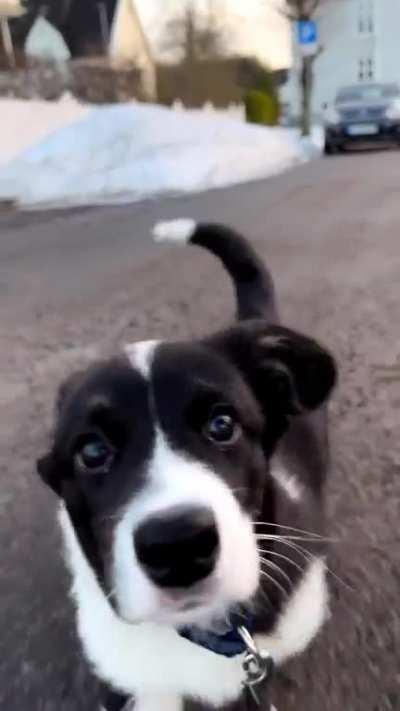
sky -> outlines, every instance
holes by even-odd
[[[200,10],[207,10],[210,2],[223,22],[228,38],[227,42],[231,53],[254,54],[273,68],[286,67],[290,65],[290,39],[289,30],[286,22],[276,9],[281,0],[193,0]],[[162,30],[169,17],[181,9],[183,4],[183,0],[136,0],[136,5],[151,43],[159,46]]]

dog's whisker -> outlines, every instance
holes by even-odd
[[[305,536],[290,535],[270,534],[257,534],[256,537],[258,541],[265,540],[278,540],[282,539],[296,541],[301,541],[317,543],[323,543],[321,542],[331,543],[338,542],[338,539],[320,537],[320,538]]]
[[[301,555],[309,562],[313,560],[318,560],[318,557],[314,554],[306,550],[301,546],[292,542],[291,540],[287,540],[284,536],[279,542],[288,546],[296,551]],[[325,567],[327,572],[338,582],[345,588],[353,593],[358,594],[358,591],[354,587],[350,585],[339,576],[330,568],[325,563]]]
[[[293,585],[289,575],[282,570],[279,565],[267,559],[261,558],[261,566],[265,565],[272,570],[274,570],[286,580],[289,585],[290,590],[291,589]]]
[[[269,610],[273,610],[274,608],[273,606],[270,598],[266,592],[261,586],[258,591],[258,592],[266,601],[268,605]]]
[[[280,524],[265,522],[253,522],[253,526],[268,526],[276,528],[283,529],[303,534],[309,536],[315,537],[319,539],[324,538],[320,534],[293,527]]]
[[[356,588],[348,583],[336,573],[325,563],[325,568],[328,574],[344,587],[347,590],[355,594],[359,594]],[[310,553],[311,558],[315,559],[318,558],[314,555]],[[303,548],[299,546],[298,548],[300,552]]]
[[[293,550],[300,554],[308,561],[313,559],[317,559],[317,557],[304,549],[298,545],[289,540],[285,537],[277,537],[276,542],[287,546]]]
[[[291,564],[295,567],[301,572],[303,573],[305,572],[305,568],[301,566],[290,558],[289,557],[275,551],[270,550],[266,552],[261,549],[258,549],[259,553],[264,554],[270,555],[281,558],[282,559]]]
[[[260,570],[260,575],[268,579],[280,592],[285,598],[286,598],[290,597],[286,589],[277,581],[276,581],[274,577],[270,575],[265,571],[264,570]]]

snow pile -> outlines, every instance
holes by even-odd
[[[16,198],[21,205],[50,204],[90,204],[132,200],[168,193],[199,191],[270,176],[306,160],[309,154],[294,131],[281,128],[270,129],[248,125],[234,118],[197,111],[176,111],[158,106],[135,104],[102,107],[90,111],[86,117],[61,129],[21,155],[0,171],[0,198]],[[35,113],[30,103],[25,109],[34,117]]]
[[[321,155],[322,151],[323,153],[325,139],[324,134],[324,130],[322,125],[314,125],[312,128],[311,135],[310,137],[301,139],[303,150],[308,154],[310,158],[315,158]]]
[[[48,134],[82,118],[87,113],[87,109],[81,105],[71,96],[67,95],[57,103],[43,101],[28,101],[13,99],[0,99],[0,166],[11,160],[30,147],[47,136]]]

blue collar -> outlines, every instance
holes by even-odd
[[[231,629],[221,635],[209,630],[205,630],[194,627],[186,627],[179,630],[180,636],[216,654],[231,658],[242,654],[247,651],[246,645],[238,630],[239,626],[244,625],[252,634],[254,626],[252,619],[240,617],[236,615],[230,618]]]

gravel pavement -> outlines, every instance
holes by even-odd
[[[59,554],[59,537],[54,520],[55,500],[34,475],[34,462],[48,443],[52,402],[58,382],[80,363],[119,348],[126,341],[152,337],[187,338],[221,326],[231,318],[234,300],[228,280],[212,257],[197,251],[156,248],[149,239],[149,229],[157,219],[186,216],[226,222],[244,231],[255,243],[273,270],[285,322],[320,338],[338,355],[342,377],[332,407],[333,468],[327,498],[333,538],[331,561],[332,577],[332,617],[313,649],[288,668],[292,683],[277,685],[275,702],[279,711],[386,711],[400,709],[400,415],[400,160],[398,152],[371,152],[318,161],[271,180],[190,197],[69,212],[0,215],[0,542],[0,708],[5,711],[94,711],[97,691],[80,657],[67,595],[68,582]]]

